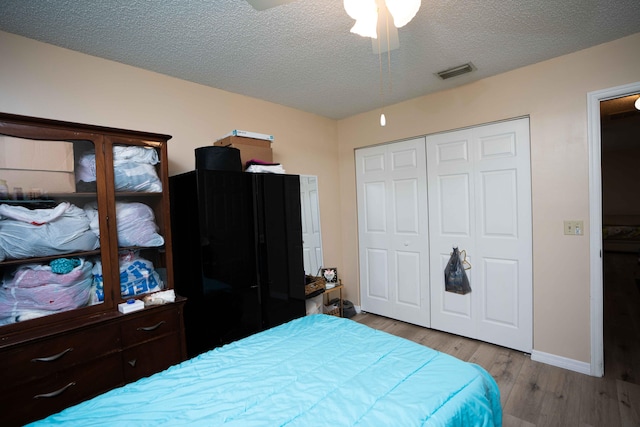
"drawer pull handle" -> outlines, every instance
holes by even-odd
[[[56,397],[63,393],[64,392],[69,388],[76,385],[76,382],[72,382],[58,390],[49,393],[39,394],[34,396],[34,399],[45,398],[51,398]]]
[[[164,321],[161,321],[155,325],[147,327],[140,327],[136,329],[139,331],[153,331],[160,327],[163,324],[167,322],[163,320]]]
[[[131,359],[133,360],[129,360],[128,363],[131,367],[135,367],[136,363],[137,363],[137,359]]]
[[[30,361],[34,362],[52,362],[57,360],[64,356],[67,353],[73,350],[73,348],[67,348],[67,349],[55,355],[54,355],[47,357],[35,358]]]

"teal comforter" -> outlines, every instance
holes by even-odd
[[[368,327],[350,320],[324,315],[314,315],[301,318],[200,355],[157,374],[111,391],[32,424],[36,426],[243,426],[419,426],[500,426],[502,422],[499,389],[490,375],[482,368],[407,340]]]

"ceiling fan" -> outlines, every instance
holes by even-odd
[[[378,7],[377,34],[377,38],[371,38],[372,49],[375,54],[384,53],[399,48],[398,29],[393,25],[389,25],[389,22],[393,22],[393,18],[389,13],[385,1],[381,0],[376,2]],[[297,0],[246,0],[256,10],[261,11],[285,4],[291,3]]]

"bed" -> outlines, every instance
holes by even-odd
[[[603,218],[603,247],[605,251],[627,252],[640,253],[640,215],[605,215]]]
[[[411,341],[388,334],[350,320],[321,314],[316,314],[298,319],[202,354],[157,374],[113,390],[36,422],[31,426],[96,426],[100,425],[135,426],[323,426],[501,426],[502,420],[499,390],[493,378],[480,366],[462,361]]]

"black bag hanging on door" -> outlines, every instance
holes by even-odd
[[[466,251],[464,262],[460,258],[460,253],[457,247],[453,247],[453,251],[444,271],[445,283],[445,291],[452,292],[464,295],[471,292],[469,281],[463,264],[468,264],[470,269],[470,265],[466,260]]]

